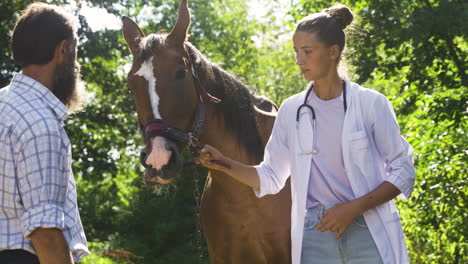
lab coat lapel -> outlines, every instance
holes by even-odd
[[[310,173],[312,154],[303,154],[306,152],[312,152],[313,142],[312,114],[309,108],[302,107],[298,122],[296,122],[296,116],[294,116],[294,121],[295,123],[292,129],[295,134],[295,149],[294,147],[296,166],[295,164],[291,183],[293,184],[293,207],[292,224],[291,228],[293,241],[292,242],[292,258],[294,264],[299,264],[300,262],[302,238],[307,196],[307,192]],[[310,84],[307,89],[299,96],[296,99],[294,106],[296,111],[303,104],[308,90],[310,89]]]
[[[313,146],[313,142],[314,132],[312,128],[312,115],[309,109],[308,110],[304,106],[301,110],[302,114],[299,119],[296,129],[297,134],[296,139],[296,158],[298,165],[297,186],[297,190],[299,194],[306,194],[307,192],[308,182],[310,173],[311,161],[314,154],[312,154]],[[305,209],[305,203],[304,206]]]
[[[301,107],[299,115],[299,120],[296,124],[296,159],[298,163],[297,188],[298,193],[306,195],[310,171],[313,147],[314,136],[313,123],[313,117],[311,109],[307,107]],[[312,83],[310,83],[307,88],[298,99],[299,100],[297,108],[304,103],[307,93],[312,87]],[[299,199],[300,201],[304,200],[304,209],[305,207],[305,199]]]
[[[307,107],[301,107],[299,117],[299,122],[296,122],[296,160],[298,165],[297,168],[298,169],[297,173],[296,186],[298,194],[302,194],[306,196],[310,171],[312,155],[314,137],[312,111]],[[303,104],[306,98],[307,92],[311,89],[312,83],[310,83],[307,88],[298,99],[297,109]],[[300,201],[304,203],[304,204],[299,204],[300,208],[305,208],[305,197],[301,197]]]
[[[311,88],[311,84],[309,84],[306,90],[298,97],[297,108],[299,112],[299,119],[296,123],[296,140],[297,148],[296,148],[300,155],[306,156],[310,156],[312,155],[314,135],[313,126],[313,117],[312,110],[306,106],[302,106],[306,98],[307,93]]]

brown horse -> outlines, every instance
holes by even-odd
[[[146,167],[145,180],[147,184],[169,183],[182,167],[181,153],[186,143],[195,148],[201,144],[211,144],[230,157],[247,164],[258,164],[263,158],[263,151],[271,132],[275,117],[275,113],[268,113],[268,108],[272,108],[272,102],[253,95],[247,86],[233,76],[210,62],[192,45],[187,40],[187,33],[190,22],[190,15],[186,1],[183,0],[179,9],[178,19],[175,26],[169,34],[152,34],[145,36],[136,23],[127,17],[123,17],[123,34],[134,58],[132,67],[128,75],[127,86],[133,92],[139,122],[144,134],[145,147],[141,157],[142,164]],[[290,220],[291,200],[289,180],[281,192],[258,199],[252,189],[218,171],[210,171],[206,181],[200,209],[202,228],[207,241],[211,263],[231,263],[238,264],[274,263],[283,264],[291,262],[290,235]]]

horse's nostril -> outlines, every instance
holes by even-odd
[[[174,147],[170,146],[168,150],[169,151],[170,151],[172,155],[174,155],[178,152],[177,151]]]
[[[141,163],[143,167],[148,168],[146,169],[152,168],[152,166],[147,164],[146,161],[147,155],[148,155],[143,149],[140,153],[140,163]]]
[[[164,145],[165,149],[170,152],[173,153],[175,153],[175,148],[171,145],[173,144],[169,144],[166,140],[164,143]]]

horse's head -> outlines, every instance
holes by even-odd
[[[181,152],[189,139],[183,131],[190,131],[196,118],[194,114],[200,101],[199,87],[197,87],[195,78],[192,74],[193,66],[184,47],[190,22],[190,15],[186,0],[182,0],[179,10],[178,19],[175,26],[169,34],[151,34],[146,37],[136,23],[127,17],[123,17],[123,34],[133,56],[133,65],[128,74],[127,83],[128,89],[132,92],[137,111],[139,124],[143,131],[144,141],[144,147],[141,158],[142,164],[146,167],[145,174],[145,180],[146,184],[169,183],[174,178],[182,167],[182,161]]]

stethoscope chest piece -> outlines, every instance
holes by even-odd
[[[301,152],[301,155],[310,155],[318,153],[318,149],[316,148],[310,152]]]

